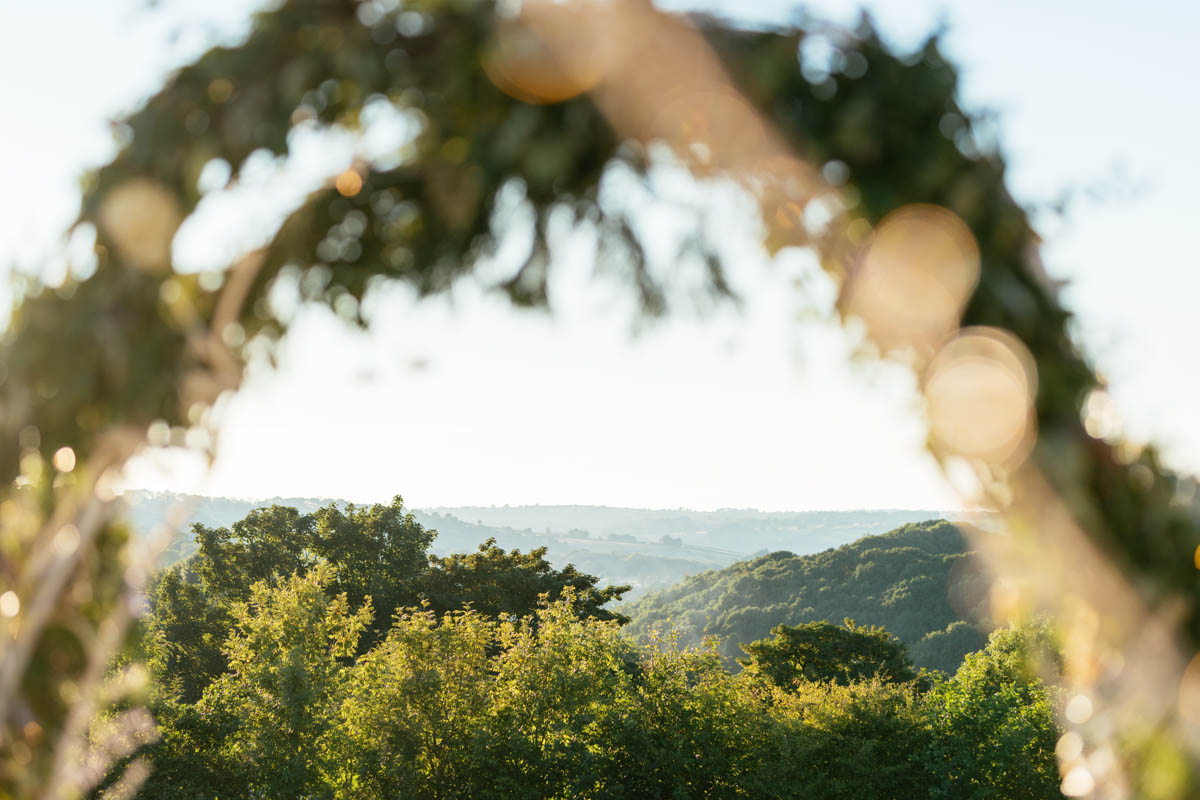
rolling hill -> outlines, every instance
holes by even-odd
[[[620,609],[632,619],[627,631],[642,639],[655,629],[675,628],[690,643],[711,635],[719,639],[721,652],[730,661],[741,653],[738,645],[766,637],[774,625],[851,618],[860,624],[881,625],[905,642],[916,665],[953,672],[965,653],[980,649],[986,641],[987,625],[981,626],[989,578],[958,527],[941,519],[902,526],[886,534],[865,537],[837,548],[810,555],[779,551],[696,575],[669,588],[649,593]]]

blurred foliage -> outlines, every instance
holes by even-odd
[[[533,209],[532,243],[503,289],[518,303],[544,303],[549,252],[547,219],[558,208],[597,227],[604,262],[621,271],[651,313],[668,309],[666,288],[651,272],[628,217],[597,202],[597,185],[608,164],[619,160],[636,174],[649,165],[643,147],[622,145],[587,98],[540,106],[517,101],[496,89],[481,66],[492,40],[493,6],[480,0],[424,0],[404,5],[328,0],[288,0],[259,15],[244,42],[212,50],[171,77],[157,95],[117,127],[124,145],[114,160],[88,177],[79,222],[96,236],[94,259],[58,286],[28,285],[0,344],[0,481],[17,483],[0,506],[4,522],[0,589],[13,593],[3,624],[10,640],[0,672],[0,797],[58,793],[83,778],[54,768],[67,742],[50,746],[78,695],[96,696],[98,671],[84,669],[87,654],[114,646],[119,637],[102,629],[106,619],[118,627],[137,578],[127,575],[119,553],[120,533],[97,515],[93,487],[104,502],[106,469],[128,455],[148,429],[159,442],[180,441],[221,392],[238,385],[242,342],[283,332],[266,298],[272,286],[291,275],[306,294],[356,319],[363,296],[378,280],[399,279],[426,293],[443,289],[496,249],[498,197],[506,186]],[[1171,607],[1189,655],[1200,642],[1194,554],[1200,542],[1195,501],[1175,502],[1194,485],[1162,468],[1154,451],[1116,446],[1086,433],[1080,411],[1099,382],[1067,332],[1068,317],[1036,263],[1036,237],[1024,212],[1004,188],[1004,160],[974,137],[970,117],[956,102],[956,74],[932,39],[918,53],[897,55],[884,45],[868,23],[836,36],[838,57],[828,75],[806,75],[797,62],[797,44],[819,27],[748,33],[709,20],[704,33],[748,97],[808,162],[844,164],[851,214],[874,224],[903,204],[926,201],[952,210],[968,224],[979,246],[983,268],[962,323],[995,326],[1013,332],[1035,357],[1038,372],[1036,464],[1084,531],[1125,574],[1152,611]],[[284,156],[300,126],[361,128],[367,102],[386,102],[419,122],[419,131],[398,166],[362,164],[304,200],[260,255],[233,266],[219,288],[170,270],[170,235],[201,198],[196,178],[212,159],[224,160],[235,179],[255,151]],[[729,293],[718,254],[700,252],[709,266],[706,288],[718,296]],[[52,543],[69,523],[78,529],[78,547],[54,547]],[[71,469],[54,456],[72,447]]]
[[[837,623],[849,616],[867,626],[882,626],[904,643],[918,666],[954,673],[965,654],[982,648],[987,636],[974,626],[986,624],[986,601],[990,577],[955,526],[942,520],[904,526],[884,535],[866,537],[846,546],[807,556],[778,552],[693,576],[668,589],[649,594],[624,609],[631,619],[630,632],[642,638],[656,628],[676,626],[694,643],[707,636],[717,637],[722,653],[731,664],[744,645],[764,637],[777,625],[794,626],[812,622]]]

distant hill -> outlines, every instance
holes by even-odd
[[[563,534],[576,530],[587,531],[591,537],[631,536],[641,540],[659,540],[664,536],[676,537],[688,545],[705,546],[747,556],[760,552],[786,548],[795,552],[815,552],[847,543],[863,536],[884,532],[907,523],[947,517],[946,512],[926,510],[882,510],[767,512],[751,509],[721,509],[714,511],[660,510],[578,505],[538,505],[534,506],[467,506],[434,508],[430,510],[485,525]]]
[[[907,523],[944,515],[940,512],[889,510],[790,512],[764,512],[751,509],[723,509],[716,511],[654,510],[593,506],[470,506],[412,510],[419,523],[439,532],[432,549],[436,554],[471,551],[490,537],[505,549],[547,547],[550,561],[560,568],[569,562],[609,584],[630,584],[634,589],[625,597],[631,600],[651,589],[666,587],[688,576],[725,566],[755,554],[784,549],[799,553],[817,552]],[[346,505],[346,501],[333,498],[276,497],[257,500],[173,494],[163,492],[129,491],[123,496],[127,518],[138,535],[146,535],[165,520],[175,518],[180,532],[162,561],[171,564],[195,550],[189,531],[192,522],[222,528],[242,518],[252,509],[272,505],[292,506],[306,513],[331,503]]]
[[[695,642],[708,635],[720,639],[722,654],[731,660],[742,653],[737,645],[767,637],[772,626],[820,620],[839,622],[848,616],[860,624],[882,625],[906,643],[915,664],[953,673],[964,655],[984,646],[987,630],[976,629],[990,583],[977,554],[970,551],[960,528],[941,519],[903,526],[883,535],[869,536],[843,546],[807,556],[780,551],[695,575],[669,588],[650,593],[620,609],[632,619],[627,631],[641,638],[656,628],[676,627],[688,641]]]

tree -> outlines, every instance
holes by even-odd
[[[226,733],[218,751],[225,763],[238,763],[246,794],[270,797],[299,797],[315,795],[326,771],[323,746],[336,721],[336,704],[342,693],[346,667],[343,661],[355,655],[359,638],[373,617],[370,602],[353,611],[344,592],[331,598],[327,590],[333,580],[333,568],[320,564],[305,575],[294,575],[273,586],[261,581],[253,585],[248,602],[234,605],[234,630],[225,646],[230,670],[208,686],[197,706],[198,714],[219,720]]]
[[[1039,664],[1055,672],[1060,655],[1045,625],[994,631],[984,650],[969,655],[952,679],[931,690],[924,703],[934,734],[926,758],[937,779],[931,797],[986,799],[1000,797],[1034,800],[1060,797],[1060,782],[1054,752],[1059,736],[1055,692],[1034,671]]]
[[[259,581],[270,581],[307,571],[316,561],[313,549],[313,515],[301,515],[296,508],[277,506],[255,509],[228,528],[211,529],[199,523],[192,525],[192,534],[198,547],[192,559],[192,569],[199,578],[206,594],[215,601],[224,602],[244,600],[249,596],[252,586]]]
[[[846,685],[833,682],[797,684],[775,700],[783,714],[794,715],[800,724],[790,758],[794,759],[798,797],[818,799],[896,798],[927,797],[931,784],[929,770],[925,760],[931,733],[922,712],[922,700],[913,684],[898,684],[870,678]]]
[[[159,578],[152,594],[151,612],[144,621],[151,638],[147,657],[156,680],[178,686],[181,699],[193,703],[208,684],[226,668],[222,646],[231,629],[232,605],[247,600],[257,582],[272,584],[295,575],[303,575],[322,563],[331,570],[327,588],[331,595],[345,594],[353,608],[360,608],[370,597],[378,611],[360,644],[364,651],[387,630],[396,607],[418,603],[420,582],[428,568],[427,551],[436,533],[424,529],[404,510],[402,498],[396,496],[391,504],[341,508],[331,505],[308,515],[280,505],[254,510],[227,529],[193,525],[198,550],[184,563],[168,570]]]
[[[631,683],[630,667],[637,657],[633,644],[620,635],[616,622],[591,621],[577,615],[575,593],[568,588],[559,602],[548,604],[526,619],[502,623],[499,628],[501,651],[496,660],[497,673],[488,746],[476,755],[480,774],[493,783],[495,792],[506,796],[532,798],[588,794],[602,782],[611,764],[611,748],[603,746],[612,708],[618,708]]]
[[[596,578],[580,572],[570,564],[558,571],[544,558],[548,548],[540,547],[523,554],[520,550],[505,551],[497,546],[494,538],[490,538],[473,553],[430,557],[431,566],[423,582],[423,595],[433,609],[441,613],[468,607],[494,617],[521,617],[535,609],[543,596],[555,601],[570,588],[583,614],[600,619],[626,622],[627,618],[603,606],[618,599],[631,587],[623,586],[596,588]]]
[[[808,780],[806,765],[795,758],[799,743],[809,732],[781,703],[765,703],[750,683],[730,674],[712,642],[697,649],[680,648],[676,639],[661,640],[645,650],[633,676],[632,691],[609,711],[612,761],[606,786],[610,797],[677,797],[681,798],[794,796],[796,789]]]
[[[498,637],[494,621],[474,611],[455,611],[440,615],[427,610],[400,615],[381,643],[361,658],[346,675],[345,693],[337,711],[337,728],[330,739],[330,759],[327,776],[334,797],[352,800],[396,797],[436,800],[473,796],[472,782],[480,767],[473,761],[476,750],[487,745],[489,713],[493,700],[495,674],[492,653]]]
[[[199,547],[192,560],[206,592],[214,601],[223,602],[245,599],[254,583],[305,572],[319,562],[333,566],[331,589],[346,593],[355,606],[371,595],[387,621],[396,607],[414,604],[418,599],[417,581],[427,568],[427,552],[436,534],[422,527],[405,508],[399,495],[391,503],[341,508],[331,504],[310,514],[301,514],[294,508],[279,506],[253,510],[229,529],[211,529],[199,524],[192,526]]]
[[[772,629],[773,637],[741,646],[748,657],[737,660],[749,674],[762,677],[785,689],[797,687],[801,682],[831,682],[844,685],[874,678],[885,682],[904,683],[917,677],[908,659],[904,644],[878,626],[857,626],[852,619],[846,619],[841,627],[825,622],[813,622],[795,626],[779,625]]]
[[[333,567],[332,590],[347,595],[354,608],[370,599],[376,610],[375,621],[363,642],[364,650],[376,641],[390,628],[393,615],[398,608],[415,605],[421,597],[421,581],[429,567],[428,550],[437,533],[422,527],[403,507],[403,499],[396,495],[390,505],[349,506],[343,511],[332,505],[318,510],[314,516],[312,550],[317,559]]]
[[[186,565],[180,564],[165,570],[156,582],[151,595],[150,613],[145,617],[146,641],[143,646],[150,671],[161,688],[166,688],[180,700],[189,704],[198,700],[204,688],[227,668],[223,647],[232,622],[227,608],[212,601]]]
[[[179,755],[188,749],[227,752],[228,732],[214,721],[225,718],[205,710],[205,691],[236,672],[237,666],[229,662],[229,641],[245,628],[246,603],[259,602],[260,615],[276,613],[260,596],[264,591],[291,586],[290,592],[299,591],[295,582],[313,576],[303,591],[324,590],[326,603],[342,603],[354,615],[372,609],[356,642],[355,656],[366,654],[391,631],[399,613],[413,629],[412,607],[422,605],[435,616],[460,614],[468,606],[485,617],[515,619],[530,615],[545,602],[570,593],[575,610],[587,617],[624,622],[624,618],[604,607],[628,587],[596,587],[597,579],[568,565],[557,570],[544,558],[545,550],[506,552],[489,540],[476,553],[438,558],[427,553],[436,533],[417,524],[397,496],[390,505],[326,507],[307,515],[281,505],[253,511],[227,529],[194,528],[201,546],[187,562],[168,568],[155,581],[138,653],[147,660],[155,686],[151,706],[180,744],[165,743],[155,753],[172,752],[170,775],[192,771],[213,775],[220,770],[213,766],[184,767]]]
[[[987,645],[987,635],[972,624],[961,619],[952,623],[942,630],[929,632],[911,648],[914,661],[948,674],[952,674],[961,666],[964,656],[982,649]]]

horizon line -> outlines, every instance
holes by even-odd
[[[814,508],[770,510],[753,507],[723,506],[706,509],[677,506],[650,507],[558,502],[509,504],[469,504],[410,505],[405,501],[404,506],[413,510],[432,512],[453,510],[474,509],[510,510],[528,508],[593,508],[615,510],[658,512],[716,513],[724,511],[754,512],[768,514],[839,513],[870,512],[927,512],[939,514],[967,514],[980,512],[962,508],[896,507]],[[161,489],[125,488],[118,493],[118,498],[130,494],[139,494],[256,503],[261,503],[278,500],[298,500],[363,505],[387,505],[389,500],[357,500],[328,496],[279,495],[253,497],[182,492]]]

